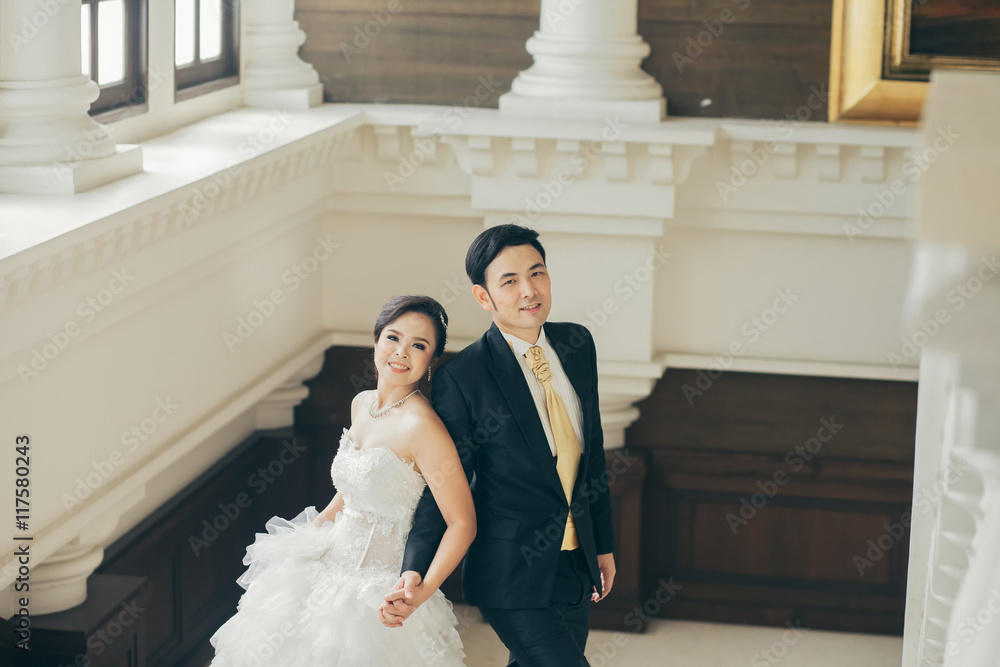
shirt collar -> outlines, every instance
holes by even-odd
[[[500,331],[504,338],[507,340],[516,356],[523,358],[529,348],[535,345],[542,347],[543,351],[548,351],[548,347],[544,330],[544,324],[540,328],[538,339],[534,344],[528,342],[518,337],[501,330]]]

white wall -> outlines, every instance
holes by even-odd
[[[429,139],[434,148],[399,186],[385,177],[415,155],[414,134],[430,135],[447,109],[326,104],[313,110],[291,111],[268,143],[241,157],[240,146],[277,118],[274,111],[246,109],[211,118],[143,144],[146,172],[57,204],[26,196],[0,198],[0,220],[20,220],[33,211],[51,210],[47,225],[8,228],[20,235],[1,257],[0,402],[10,431],[34,438],[32,527],[37,559],[73,558],[110,544],[256,428],[291,420],[291,404],[278,394],[318,372],[323,350],[331,344],[367,345],[377,308],[394,294],[419,292],[440,298],[451,315],[450,350],[481,336],[490,319],[474,302],[463,271],[467,245],[484,227],[525,214],[524,193],[543,193],[567,158],[607,127],[600,120],[559,123],[504,119],[485,109]],[[896,177],[912,132],[809,127],[796,136],[790,172],[787,151],[764,165],[782,177],[763,175],[752,205],[719,199],[714,183],[729,176],[735,142],[760,124],[676,120],[659,125],[631,126],[605,143],[568,187],[527,222],[541,231],[554,281],[554,318],[589,323],[598,342],[606,439],[611,447],[622,445],[624,429],[639,415],[632,405],[646,396],[667,366],[710,367],[735,341],[746,344],[733,369],[895,379],[914,379],[916,359],[898,371],[885,358],[897,343],[911,252],[905,218],[887,218],[852,243],[844,230],[873,191]],[[27,384],[18,372],[55,332],[80,319],[76,305],[107,287],[116,269],[134,276],[92,321],[79,321],[79,333]],[[276,289],[285,300],[231,353],[223,337]],[[156,415],[157,399],[178,405],[133,452],[122,433]],[[70,509],[64,502],[91,473],[112,466],[106,481]],[[784,310],[755,342],[745,326],[773,306]],[[864,174],[858,143],[883,151],[882,171]],[[322,255],[309,279],[298,282],[285,272]],[[844,145],[835,170],[814,146]],[[791,306],[775,304],[777,290],[791,290]],[[0,485],[10,489],[14,472],[5,465]],[[616,216],[593,212],[593,200]],[[282,417],[264,418],[278,404]]]

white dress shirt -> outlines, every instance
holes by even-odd
[[[501,334],[512,345],[512,350],[520,365],[531,393],[553,456],[556,456],[556,448],[548,414],[544,387],[531,370],[525,357],[527,350],[536,344],[540,346],[549,365],[552,376],[551,383],[554,390],[562,400],[567,410],[574,431],[582,452],[583,446],[582,421],[582,410],[578,396],[563,368],[557,353],[545,337],[544,326],[541,326],[537,343],[529,342],[501,330]]]

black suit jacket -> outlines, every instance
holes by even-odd
[[[545,607],[549,604],[569,507],[543,427],[519,363],[495,323],[483,336],[435,372],[431,402],[452,436],[470,484],[478,520],[478,533],[466,556],[463,568],[463,592],[466,602],[479,607],[510,608]],[[580,400],[583,418],[583,453],[572,498],[572,508],[579,541],[595,586],[601,591],[596,555],[614,551],[614,535],[598,401],[596,351],[590,331],[578,324],[546,322],[544,330]],[[403,559],[402,571],[413,570],[425,575],[447,526],[428,488],[418,504]]]

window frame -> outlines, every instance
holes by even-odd
[[[240,84],[240,0],[221,0],[222,38],[220,57],[207,62],[200,62],[200,7],[202,0],[194,0],[194,26],[195,30],[194,51],[195,60],[191,64],[180,66],[174,65],[175,94],[173,99],[177,102],[235,85]],[[174,63],[176,63],[176,33],[177,27],[175,21],[172,50]],[[176,18],[176,0],[174,0],[174,15]]]
[[[148,44],[148,0],[124,0],[125,23],[124,28],[124,81],[100,87],[99,97],[91,104],[89,114],[98,122],[107,123],[148,111],[148,69],[149,65]],[[99,76],[98,37],[98,13],[101,0],[81,0],[81,5],[90,6],[90,77],[96,84]]]

